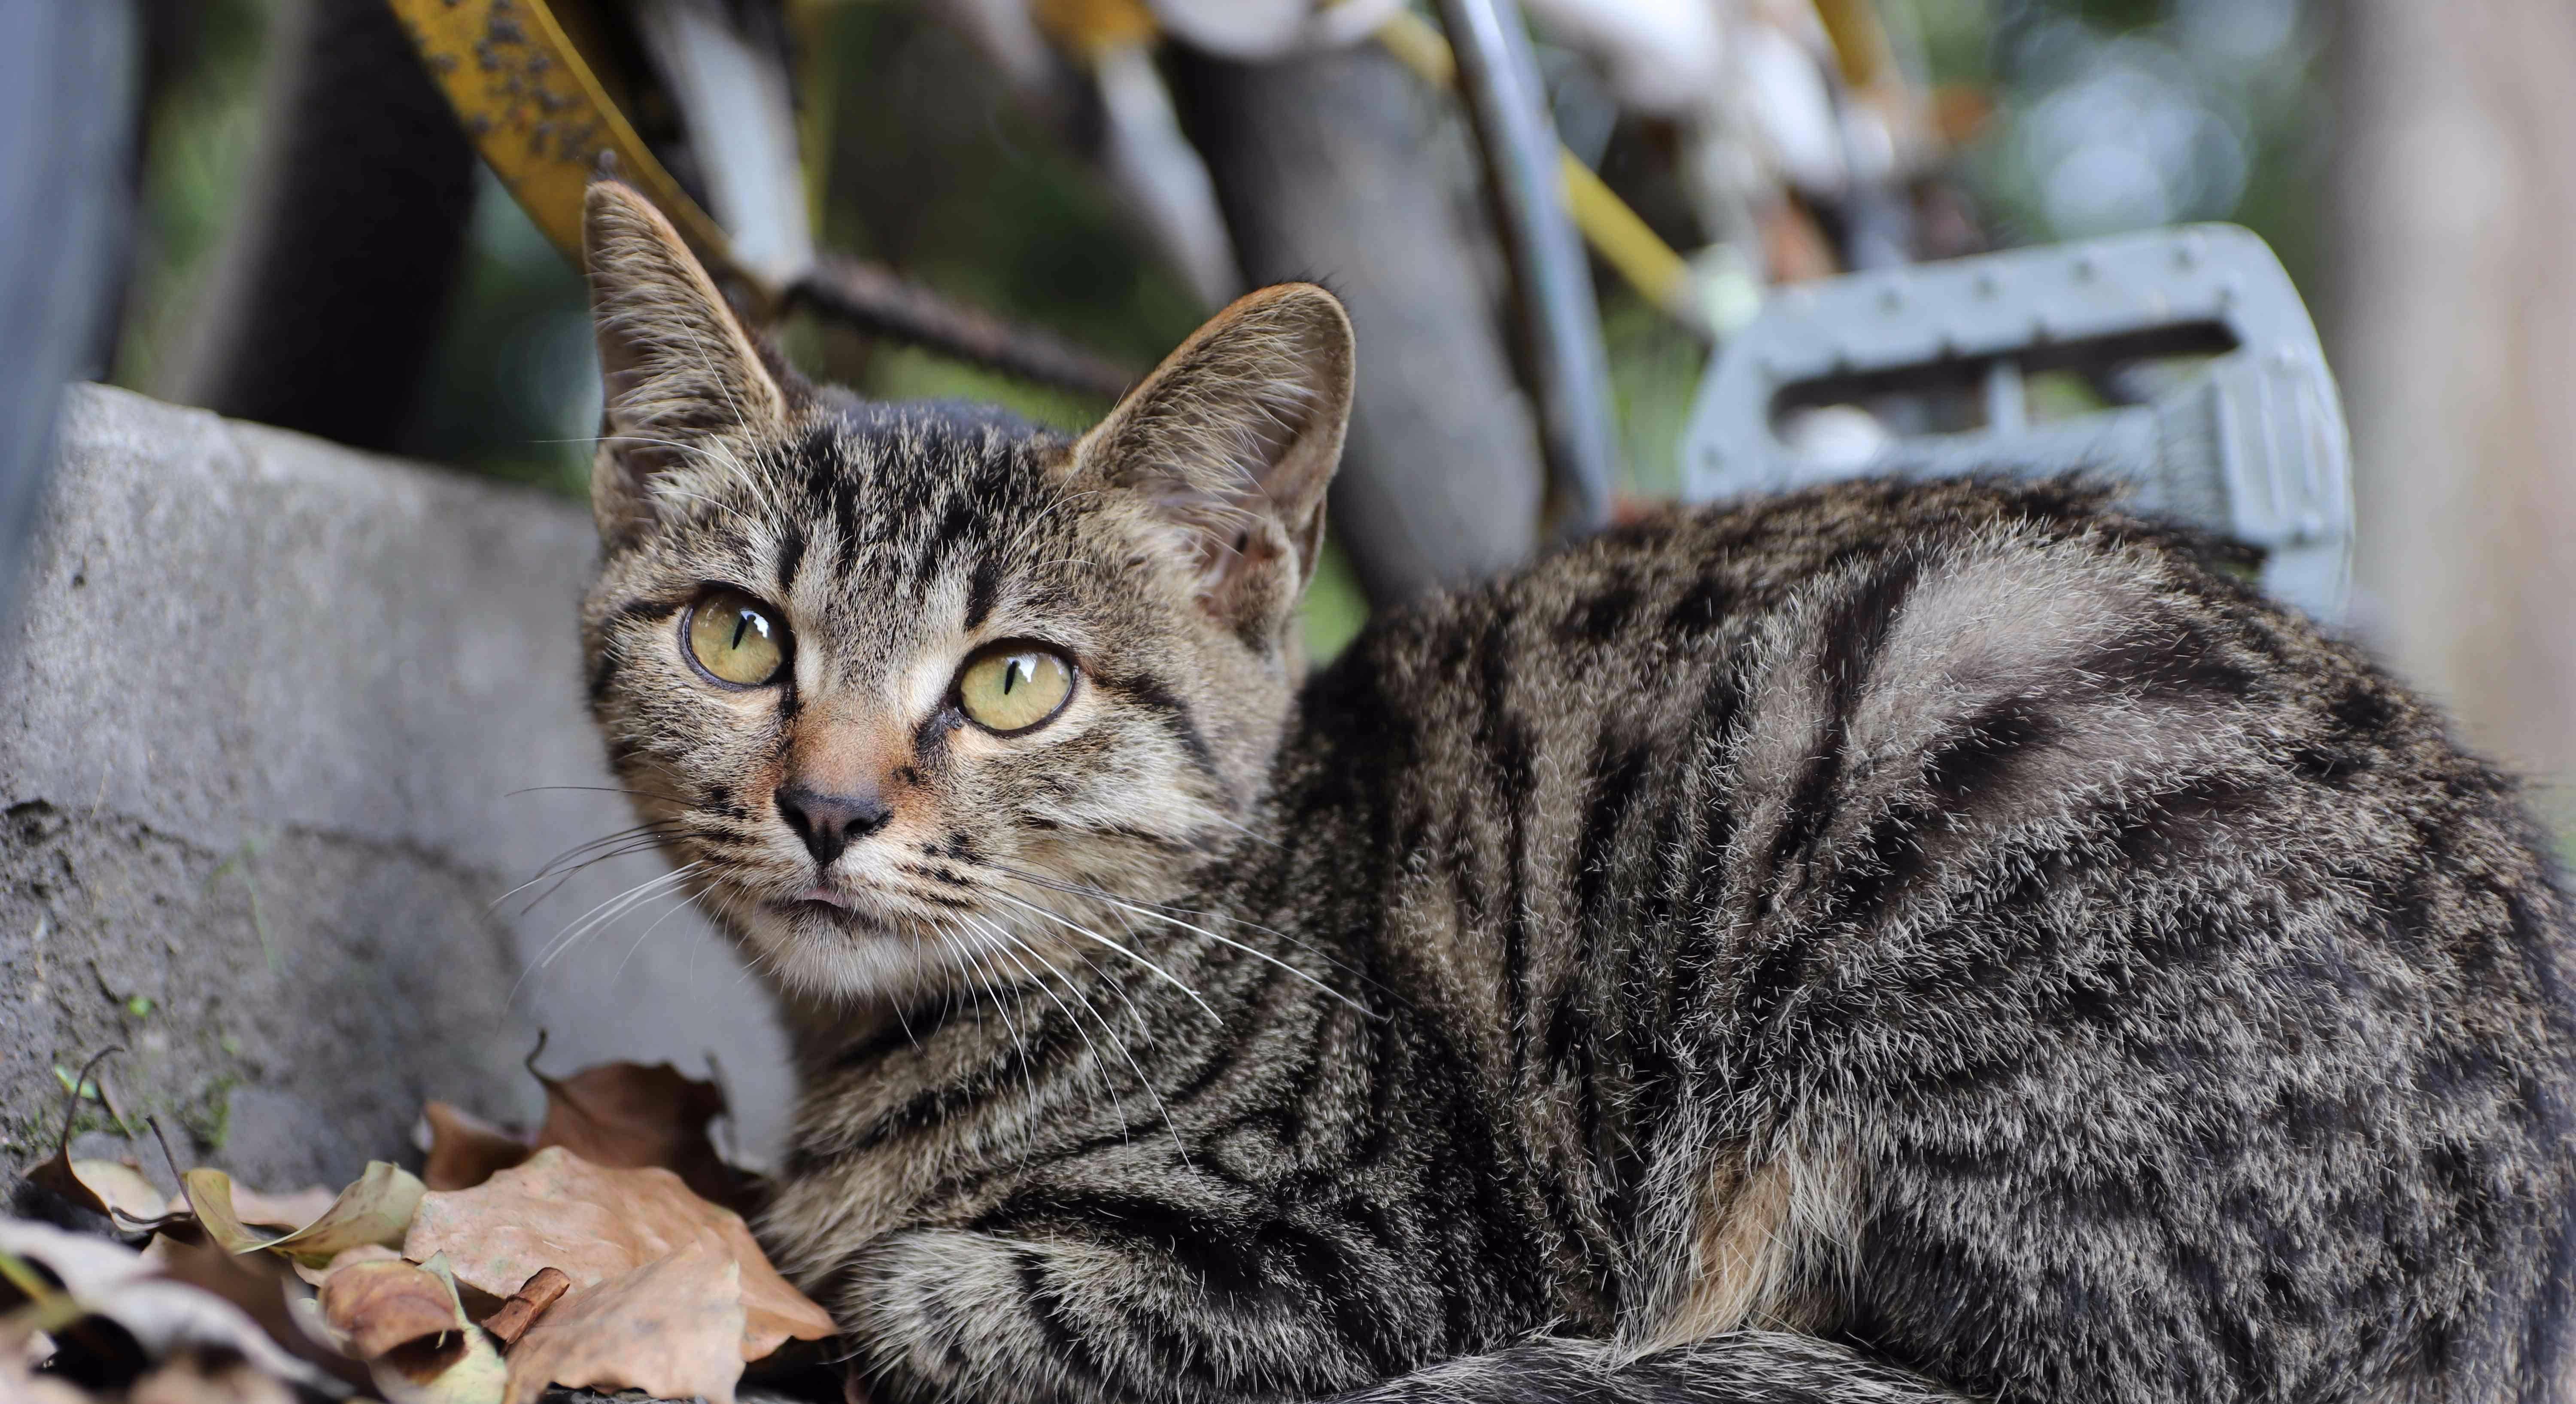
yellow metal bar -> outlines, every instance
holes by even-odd
[[[765,299],[780,293],[748,278],[734,265],[723,229],[680,187],[626,120],[545,0],[387,0],[483,158],[540,230],[577,265],[581,262],[583,193],[590,180],[611,173],[646,194],[711,265],[743,281]]]
[[[1560,147],[1561,184],[1569,215],[1598,256],[1649,301],[1696,331],[1705,321],[1694,301],[1687,262],[1665,242],[1575,154]],[[1413,11],[1399,9],[1375,32],[1379,43],[1432,87],[1447,89],[1455,82],[1455,61],[1446,37]]]
[[[1668,245],[1587,166],[1569,150],[1561,150],[1561,177],[1570,213],[1599,257],[1659,308],[1696,327],[1701,319],[1692,297],[1690,272],[1686,261]]]
[[[1853,88],[1866,90],[1876,85],[1892,65],[1887,37],[1871,0],[1814,0],[1815,8],[1834,51],[1843,78]]]
[[[1428,21],[1408,9],[1399,9],[1379,27],[1375,36],[1382,45],[1432,87],[1445,90],[1454,85],[1456,69],[1454,55],[1444,35]]]
[[[1030,15],[1057,45],[1068,53],[1088,59],[1108,49],[1153,42],[1160,30],[1154,15],[1141,0],[1031,0]]]

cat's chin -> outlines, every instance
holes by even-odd
[[[736,938],[753,954],[755,967],[782,990],[805,998],[872,999],[905,995],[941,981],[956,967],[957,955],[946,936],[913,929],[910,924],[857,910],[846,898],[818,892],[751,904],[734,922]]]

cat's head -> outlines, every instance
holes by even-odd
[[[1150,904],[1235,839],[1262,792],[1296,686],[1296,606],[1314,566],[1351,395],[1352,333],[1338,302],[1312,285],[1279,286],[1243,298],[1202,328],[1094,429],[1072,442],[990,411],[866,402],[806,385],[746,333],[670,226],[630,190],[604,183],[589,193],[586,242],[607,409],[591,486],[604,557],[583,613],[591,696],[617,772],[700,902],[784,988],[813,997],[912,996],[1036,957],[1072,961],[1095,930],[1124,931],[1119,903]]]

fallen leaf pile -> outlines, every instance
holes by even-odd
[[[396,1404],[534,1404],[551,1386],[732,1403],[746,1365],[833,1331],[828,1315],[775,1271],[741,1217],[757,1201],[758,1181],[722,1160],[706,1129],[726,1108],[720,1089],[663,1065],[608,1064],[544,1083],[549,1110],[534,1136],[523,1136],[440,1102],[425,1107],[422,1175],[379,1160],[346,1188],[263,1195],[208,1167],[180,1173],[181,1195],[166,1201],[133,1163],[71,1158],[66,1143],[22,1178],[19,1207],[96,1234],[22,1218],[0,1218],[0,1401],[61,1404],[279,1404],[370,1397]]]

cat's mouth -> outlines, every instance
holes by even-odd
[[[856,889],[830,883],[816,883],[786,895],[769,899],[763,904],[807,930],[821,929],[849,935],[884,934],[912,928],[910,903],[889,892]]]
[[[849,895],[827,885],[817,884],[779,904],[791,910],[829,910],[847,913],[855,910],[855,902]]]

